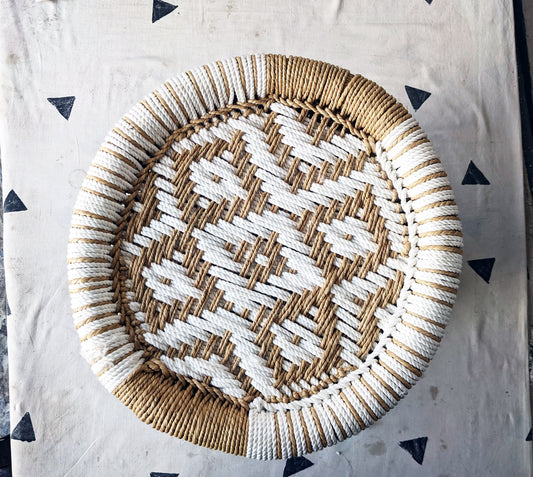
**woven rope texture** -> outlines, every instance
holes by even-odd
[[[102,383],[146,422],[167,433],[207,447],[259,459],[287,458],[322,449],[365,429],[392,408],[422,374],[438,346],[453,305],[459,281],[462,252],[461,227],[449,182],[424,133],[402,106],[375,84],[338,67],[312,60],[276,55],[257,55],[221,61],[175,77],[148,96],[115,126],[98,152],[84,182],[73,215],[68,256],[71,297],[83,354]]]

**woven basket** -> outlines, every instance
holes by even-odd
[[[103,385],[145,422],[162,431],[203,446],[258,459],[286,458],[313,452],[362,431],[390,410],[423,373],[438,346],[454,302],[462,260],[462,234],[452,189],[427,137],[407,111],[378,85],[338,67],[313,60],[275,55],[256,55],[225,60],[174,77],[134,107],[109,133],[86,176],[73,213],[68,256],[70,292],[83,353]]]

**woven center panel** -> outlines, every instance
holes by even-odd
[[[121,272],[118,283],[125,322],[138,350],[143,349],[148,367],[174,379],[187,381],[206,391],[246,406],[258,396],[268,402],[287,402],[312,395],[361,365],[378,341],[382,329],[396,310],[396,302],[402,288],[409,247],[406,221],[391,183],[379,166],[368,142],[347,132],[343,126],[317,112],[289,106],[269,98],[216,113],[173,136],[145,170],[125,209],[131,212],[119,233]]]

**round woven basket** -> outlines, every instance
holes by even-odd
[[[75,321],[83,353],[103,385],[145,422],[162,431],[203,446],[258,459],[289,458],[327,447],[363,430],[389,411],[423,373],[438,346],[454,302],[462,260],[462,234],[452,189],[427,137],[403,106],[373,82],[335,66],[313,60],[277,55],[255,55],[224,60],[174,77],[143,100],[116,124],[94,159],[78,197],[72,221],[68,255],[69,281]]]

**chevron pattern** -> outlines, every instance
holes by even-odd
[[[274,103],[261,105],[257,112],[241,115],[177,141],[163,158],[152,166],[137,200],[121,247],[129,270],[124,279],[130,281],[144,347],[154,347],[147,356],[160,358],[169,371],[219,388],[223,393],[248,402],[259,396],[269,402],[298,399],[321,389],[330,376],[339,377],[360,366],[395,313],[409,250],[405,217],[399,205],[391,201],[396,193],[373,156],[366,154],[362,140],[350,134],[339,135],[342,128],[314,113]],[[224,323],[219,323],[216,316],[224,316]]]

